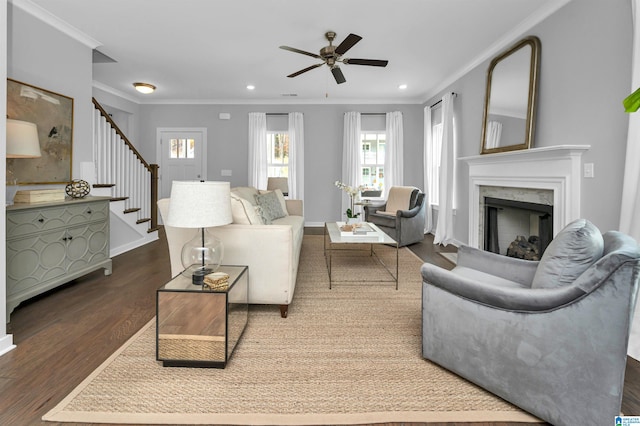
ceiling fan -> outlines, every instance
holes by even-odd
[[[319,54],[309,52],[287,46],[280,46],[281,49],[310,56],[321,60],[324,62],[313,65],[286,76],[292,78],[311,70],[326,64],[331,70],[337,84],[341,84],[347,82],[338,64],[339,61],[344,64],[361,65],[384,67],[388,64],[388,60],[366,59],[344,58],[342,56],[357,43],[363,38],[355,34],[349,34],[337,47],[332,44],[337,34],[332,31],[329,31],[324,34],[330,44],[322,48]]]

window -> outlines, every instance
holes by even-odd
[[[289,161],[289,137],[287,132],[268,132],[267,135],[268,157],[267,163],[268,171],[268,177],[288,177],[289,173],[288,165]]]
[[[170,139],[170,159],[195,159],[195,139]]]
[[[361,132],[361,185],[366,186],[365,190],[374,191],[382,191],[380,194],[384,193],[384,169],[385,157],[386,133]]]

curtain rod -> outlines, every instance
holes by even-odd
[[[375,115],[386,115],[386,113],[361,113],[361,115],[368,115],[366,116]]]
[[[440,100],[436,102],[429,107],[432,108],[438,105],[443,101],[441,100]],[[457,97],[457,93],[453,92],[450,93],[455,97]]]
[[[267,116],[286,116],[290,113],[266,113]]]

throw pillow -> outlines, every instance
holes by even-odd
[[[256,213],[256,208],[247,200],[231,192],[231,204],[233,223],[238,224],[265,224],[259,214]]]
[[[578,219],[566,226],[551,242],[546,249],[539,264],[533,279],[532,288],[556,288],[571,284],[596,261],[602,257],[604,246],[602,234],[596,226],[584,219]]]
[[[272,191],[274,192],[275,192],[280,202],[283,211],[286,217],[289,215],[284,195],[280,189],[276,189]],[[263,190],[259,190],[260,194],[264,194],[271,191]]]
[[[254,208],[257,216],[262,220],[263,224],[267,225],[271,225],[272,222],[270,216],[266,215],[263,209],[260,205],[255,205]]]
[[[255,196],[259,192],[253,187],[235,187],[230,192],[248,201],[253,205],[256,206]]]
[[[268,221],[269,223],[274,220],[280,218],[285,217],[285,214],[283,210],[280,202],[276,193],[272,191],[263,194],[259,194],[255,196],[256,204],[261,207],[263,216],[266,222]]]

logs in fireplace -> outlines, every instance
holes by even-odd
[[[501,253],[500,246],[500,241],[508,241],[505,255],[528,260],[539,260],[553,237],[553,206],[527,202],[485,197],[484,202],[485,215],[484,230],[484,249],[496,253]]]

